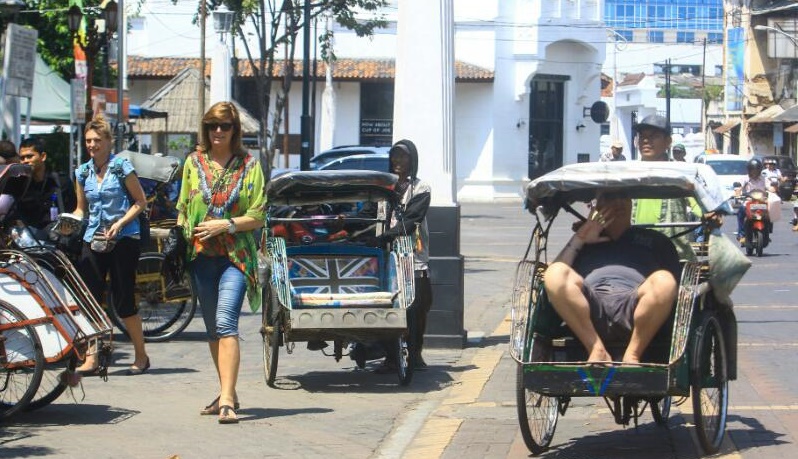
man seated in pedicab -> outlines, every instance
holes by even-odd
[[[610,343],[627,343],[622,362],[640,363],[646,349],[663,324],[668,320],[674,305],[681,270],[678,254],[668,237],[657,231],[631,226],[632,201],[624,193],[610,190],[600,190],[587,220],[581,225],[544,274],[544,285],[550,302],[555,310],[586,349],[589,362],[606,362],[615,360],[608,350]]]

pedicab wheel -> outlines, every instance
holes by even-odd
[[[762,257],[764,245],[764,233],[760,231],[755,231],[752,235],[754,240],[752,241],[757,257]]]
[[[703,449],[706,454],[713,454],[719,450],[724,435],[727,415],[728,395],[727,358],[721,326],[715,314],[710,312],[704,314],[700,324],[696,331],[691,372],[691,395],[698,438]]]
[[[24,409],[35,395],[40,383],[45,364],[43,349],[38,335],[30,325],[20,324],[27,318],[14,307],[6,303],[0,302],[0,351],[0,405],[0,419],[7,418]]]
[[[263,338],[263,375],[266,381],[266,385],[270,387],[274,387],[274,380],[277,376],[277,362],[280,356],[280,340],[282,337],[282,319],[278,316],[272,321],[272,325],[267,325],[265,320],[261,329],[261,335]]]
[[[401,386],[407,386],[412,380],[414,369],[414,362],[412,357],[410,347],[403,333],[396,341],[397,345],[397,371],[399,378],[399,382]]]
[[[666,396],[659,399],[653,399],[649,400],[649,404],[652,416],[656,424],[662,426],[666,426],[668,422],[671,408],[672,400],[671,396]]]
[[[68,386],[68,381],[65,376],[71,373],[74,374],[78,359],[75,353],[71,352],[67,358],[58,362],[50,363],[46,363],[38,390],[25,409],[29,411],[41,408],[50,404],[63,394]]]
[[[533,455],[541,454],[547,450],[553,438],[559,416],[558,405],[558,398],[544,395],[527,389],[524,383],[524,373],[523,364],[518,364],[517,369],[516,391],[517,395],[517,409],[520,429],[526,446]]]
[[[145,342],[163,342],[172,339],[184,330],[192,320],[197,306],[197,300],[191,290],[187,274],[182,283],[176,286],[165,286],[161,273],[165,257],[162,253],[149,252],[141,255],[138,261],[135,288],[135,296],[139,314],[141,318],[144,337]],[[123,321],[112,306],[112,297],[109,293],[107,312],[113,323],[125,336],[129,336]]]

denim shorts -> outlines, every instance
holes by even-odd
[[[227,257],[210,257],[199,255],[189,265],[192,287],[199,300],[208,336],[211,340],[217,340],[221,337],[232,336],[238,336],[238,322],[247,288],[245,275],[231,263]]]

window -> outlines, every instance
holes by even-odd
[[[722,44],[723,39],[723,35],[722,33],[714,32],[709,32],[707,35],[707,43],[710,44]]]
[[[695,40],[695,33],[693,32],[687,32],[679,31],[678,30],[676,39],[677,43],[693,43]]]
[[[648,33],[648,41],[652,43],[663,43],[664,41],[664,35],[663,31],[650,30]]]

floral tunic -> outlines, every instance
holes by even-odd
[[[225,219],[242,216],[248,216],[261,221],[265,219],[267,201],[264,190],[264,176],[258,161],[252,155],[234,156],[226,168],[219,170],[214,169],[208,153],[198,151],[188,156],[185,162],[182,179],[182,184],[177,204],[178,220],[183,226],[188,246],[187,262],[194,260],[199,253],[208,256],[227,256],[235,266],[245,274],[247,281],[247,295],[252,312],[257,311],[260,306],[261,298],[257,272],[257,244],[253,231],[237,232],[233,234],[223,234],[207,241],[192,237],[194,227],[204,220]]]

